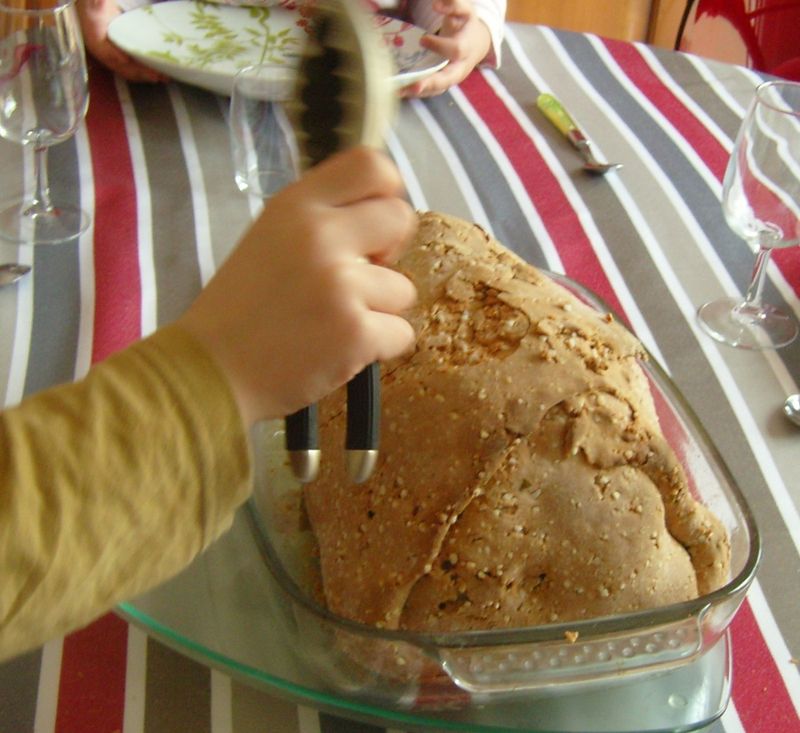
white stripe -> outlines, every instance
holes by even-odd
[[[727,733],[746,733],[740,719],[733,700],[731,700],[728,705],[720,720],[726,732]]]
[[[16,318],[8,378],[6,386],[5,407],[15,406],[23,397],[29,357],[33,315],[33,298],[36,272],[32,269],[28,276],[18,281],[16,285]],[[22,146],[23,191],[28,191],[32,187],[33,171],[33,156],[29,146]],[[33,267],[34,247],[24,245],[17,248],[16,262]]]
[[[701,77],[720,100],[739,118],[743,118],[746,109],[728,90],[719,80],[705,60],[698,56],[687,54],[686,57],[691,63]],[[726,146],[728,150],[732,147],[732,140],[726,136],[728,142]],[[728,74],[733,67],[726,64],[725,69]]]
[[[663,173],[648,151],[634,135],[619,117],[615,115],[615,122],[620,129],[627,130],[631,147],[635,147],[639,158],[646,164],[652,175],[657,178],[666,196],[671,200],[683,223],[692,234],[693,238],[716,274],[722,288],[727,295],[735,296],[742,295],[710,242],[670,181]],[[590,39],[595,43],[598,53],[605,58],[609,70],[636,100],[639,106],[660,125],[671,140],[683,148],[679,141],[685,141],[663,116],[631,82],[617,66],[606,48],[599,39]],[[795,296],[793,290],[775,264],[770,261],[767,268],[768,274],[774,285],[796,316],[800,318],[800,301]],[[700,157],[691,151],[684,151],[687,159],[710,186],[717,198],[721,198],[722,184],[714,177]],[[716,89],[717,85],[711,85]]]
[[[560,61],[565,67],[569,67],[568,71],[571,81],[578,81],[582,89],[587,91],[597,107],[603,110],[606,117],[610,117],[606,111],[610,108],[604,98],[599,95],[583,77],[583,73],[572,60],[562,46],[552,29],[542,27],[540,31],[542,36],[554,50]],[[549,86],[530,61],[524,49],[509,28],[507,32],[508,36],[507,40],[518,64],[528,78],[542,91],[550,90]],[[599,157],[604,157],[600,143],[596,140],[592,140],[592,144]],[[574,72],[576,77],[572,78]]]
[[[264,205],[264,200],[258,196],[247,193],[243,193],[247,196],[249,211],[251,216],[251,220],[255,220],[260,214]]]
[[[744,167],[751,177],[760,182],[762,188],[768,191],[781,202],[783,208],[787,209],[790,215],[789,217],[774,217],[778,219],[783,219],[794,228],[794,219],[800,219],[800,208],[794,203],[791,192],[783,189],[781,180],[773,180],[771,173],[762,169],[769,159],[762,161],[757,157],[755,146],[746,146],[744,151],[747,163]],[[795,177],[800,178],[800,172],[792,159],[787,140],[779,136],[781,134],[772,130],[768,131],[762,122],[761,128],[765,137],[773,141],[778,156]],[[781,237],[782,246],[793,246],[797,243],[793,231],[788,231],[789,241]],[[773,221],[763,223],[778,223]]]
[[[795,546],[800,554],[800,515],[792,500],[782,476],[739,388],[718,349],[727,347],[719,345],[699,330],[694,316],[696,305],[692,303],[657,244],[649,238],[642,239],[654,259],[660,263],[660,274],[670,286],[672,296],[691,328],[698,344],[716,375],[747,440]],[[669,179],[647,150],[612,109],[609,114],[626,136],[630,144],[655,179],[695,241],[699,249],[727,292],[734,295],[738,292],[704,232],[685,204]],[[602,44],[598,51],[607,59],[608,67],[638,100],[644,110],[652,109],[650,104],[605,54]],[[777,373],[779,357],[776,353],[764,352],[763,356]],[[784,370],[784,381],[789,380]]]
[[[794,705],[797,715],[800,716],[800,671],[796,662],[792,662],[792,655],[778,627],[760,584],[756,578],[748,591],[748,597],[752,612],[764,640],[787,689],[788,694]]]
[[[141,336],[147,336],[157,328],[157,297],[153,243],[151,196],[143,146],[138,122],[127,84],[119,76],[115,76],[116,86],[124,121],[130,151],[137,205],[137,228],[139,267],[141,283]]]
[[[693,319],[691,323],[695,337],[709,362],[737,418],[775,503],[798,553],[800,555],[800,515],[789,493],[788,489],[759,428],[737,383],[720,354],[719,349],[731,348],[712,341],[709,336],[700,332]],[[777,353],[764,354],[768,360],[778,359]],[[686,300],[686,293],[681,290],[681,296]]]
[[[212,668],[211,676],[210,713],[211,733],[233,733],[232,699],[232,687],[230,677]]]
[[[52,733],[55,729],[57,711],[63,644],[63,637],[48,641],[42,649],[41,661],[36,700],[36,706],[33,733]]]
[[[428,205],[427,200],[417,177],[401,143],[394,132],[391,130],[387,136],[386,142],[387,148],[394,160],[401,174],[408,195],[412,206],[418,210],[428,210]]]
[[[600,39],[593,37],[592,41],[600,55],[606,57],[606,63],[610,70],[637,101],[639,105],[659,126],[682,151],[685,157],[719,199],[722,195],[722,184],[710,170],[700,156],[696,154],[690,144],[630,81],[616,65],[607,49]],[[796,317],[800,318],[800,300],[796,299],[793,290],[778,267],[771,260],[767,267],[767,274],[785,302],[789,305]],[[705,244],[706,258],[718,273],[724,272],[722,283],[727,295],[740,295],[740,291],[733,282],[713,248],[704,236],[702,240],[696,240]],[[677,96],[685,96],[669,75],[662,69],[658,75],[660,79]],[[659,66],[659,61],[654,57],[644,57],[654,70]],[[723,135],[730,142],[723,146],[729,153],[733,146],[733,141]],[[707,119],[704,114],[701,121],[706,125]],[[710,85],[716,90],[721,85],[717,84]],[[758,83],[761,79],[755,78],[754,83]],[[722,131],[717,129],[718,134],[722,135]],[[637,44],[637,48],[645,48]],[[689,222],[684,215],[683,220]]]
[[[460,158],[427,108],[419,99],[414,99],[409,103],[431,136],[436,147],[441,153],[451,171],[451,177],[458,187],[469,209],[472,221],[479,224],[489,233],[493,234],[491,224],[480,200],[461,162]]]
[[[298,717],[299,733],[321,733],[319,719],[319,715],[317,711],[300,705],[298,705],[297,712]]]
[[[583,80],[579,77],[582,89],[591,96],[596,104],[604,106],[606,117],[625,139],[637,158],[647,169],[693,239],[707,258],[717,256],[705,233],[686,205],[673,183],[654,159],[649,150],[633,132],[622,118]],[[619,68],[601,43],[597,47],[598,54],[604,58],[607,69],[627,91],[644,113],[652,117],[661,116],[648,100]],[[722,285],[726,291],[732,294],[737,292],[735,285],[720,262],[721,272],[724,278]],[[564,50],[556,44],[551,44],[564,63],[574,66]],[[721,191],[721,183],[717,182],[713,189],[718,199]],[[672,138],[669,128],[664,131]]]
[[[16,285],[16,318],[12,350],[5,399],[5,405],[9,407],[17,404],[23,397],[30,347],[33,316],[33,297],[36,271],[32,270],[29,276],[22,278]],[[33,266],[33,247],[27,246],[18,247],[16,262]]]
[[[733,145],[733,141],[693,99],[683,88],[675,83],[673,78],[664,68],[651,49],[644,45],[636,43],[635,46],[640,55],[653,73],[692,114],[729,154]],[[687,145],[691,150],[691,144]],[[672,125],[665,120],[666,124]],[[713,84],[712,88],[718,86]]]
[[[687,226],[692,223],[691,229],[706,258],[717,274],[727,295],[740,295],[740,291],[733,282],[729,274],[705,236],[700,231],[693,216],[670,187],[670,197],[678,203],[677,208],[685,212],[681,218]],[[661,114],[627,78],[610,57],[606,48],[598,39],[593,39],[599,54],[606,57],[608,68],[636,99],[641,108],[656,120],[674,142],[684,140]],[[782,273],[771,261],[768,266],[768,274],[785,301],[789,304],[796,316],[800,317],[800,302],[796,299],[793,288],[789,285]],[[702,72],[709,85],[728,107],[742,115],[747,111],[724,90],[720,83],[711,76],[709,68],[701,63],[699,59],[688,56]],[[674,84],[672,79],[663,69],[657,73],[660,79],[677,95],[684,98],[682,90]],[[705,164],[699,156],[692,153],[686,157],[691,159],[693,167],[701,173],[708,170]],[[762,79],[749,69],[736,69],[744,76],[750,79],[755,87]],[[731,151],[734,142],[714,126],[725,149]],[[721,184],[713,176],[710,180],[717,182],[710,188],[721,198]],[[654,56],[646,58],[655,72],[660,64]],[[649,167],[652,171],[661,170],[647,153],[650,163]],[[640,156],[648,151],[637,142]],[[709,122],[706,115],[702,113],[702,120],[705,125]],[[637,48],[646,50],[646,47],[637,44]],[[661,184],[668,180],[661,175]],[[693,113],[696,109],[696,105],[690,105]],[[634,136],[629,134],[629,138],[634,142]],[[617,123],[622,124],[618,117]]]
[[[80,311],[78,323],[78,334],[74,374],[76,379],[83,378],[91,365],[95,304],[94,237],[95,194],[91,152],[85,123],[79,129],[75,136],[80,177],[80,197],[81,205],[91,217],[91,224],[86,233],[79,238],[78,248],[80,287]]]
[[[631,94],[648,114],[653,121],[670,139],[673,143],[682,153],[685,159],[689,161],[711,191],[716,193],[718,198],[721,190],[721,183],[705,164],[686,138],[676,130],[672,124],[647,98],[633,83],[621,69],[611,55],[609,50],[599,37],[588,37],[589,42],[593,45],[599,56],[603,59],[608,69]],[[665,84],[669,85],[666,79],[662,79]],[[635,47],[640,51],[642,47]],[[675,90],[670,86],[671,91]]]
[[[146,682],[147,634],[131,624],[128,624],[125,680],[123,733],[143,733],[145,717]]]
[[[800,516],[760,431],[735,380],[720,353],[718,345],[698,329],[694,316],[696,305],[692,303],[653,237],[647,235],[648,227],[642,227],[642,240],[659,268],[661,276],[670,287],[673,298],[693,331],[694,336],[717,377],[741,426],[745,436],[796,547],[800,554]],[[672,183],[638,139],[612,109],[607,109],[606,114],[626,137],[661,188],[719,278],[727,284],[730,292],[737,292],[728,274],[696,220],[688,210]],[[609,69],[639,102],[643,109],[652,109],[651,105],[620,71],[601,44],[598,49]],[[553,32],[545,29],[543,33],[567,67],[572,67],[572,77],[580,83],[586,93],[594,97],[599,106],[602,102],[585,83],[578,70],[556,42]],[[768,353],[764,355],[776,371],[779,359],[776,353]],[[644,226],[641,217],[633,213],[635,209],[629,208],[631,217],[640,219],[639,227]],[[621,182],[611,182],[621,197]],[[790,381],[784,369],[784,382]],[[513,49],[513,38],[508,45]]]
[[[541,246],[549,269],[563,273],[563,263],[550,235],[521,180],[503,149],[485,123],[470,104],[460,89],[455,88],[451,91],[453,97],[483,142],[495,161],[503,176],[532,233]],[[488,83],[502,100],[505,106],[519,119],[518,106],[494,73],[486,71],[483,74]],[[534,129],[525,131],[530,137],[536,135],[535,144],[542,141]]]
[[[175,116],[182,150],[187,169],[192,201],[198,262],[201,280],[201,285],[205,285],[215,272],[215,266],[210,232],[209,207],[205,189],[203,173],[190,119],[183,98],[176,85],[167,85]]]
[[[591,215],[569,176],[526,114],[511,97],[507,97],[506,103],[528,135],[533,139],[575,213],[597,257],[617,296],[634,332],[659,363],[666,364],[647,323],[628,288]],[[613,120],[616,115],[606,101],[593,90],[578,68],[559,43],[552,30],[546,29],[543,34],[570,76],[593,101],[605,116]],[[517,61],[530,80],[541,90],[549,89],[547,83],[525,58],[517,40],[508,43]],[[612,175],[606,179],[612,181],[618,196],[626,190],[619,179]],[[636,218],[633,199],[629,196],[626,208],[632,218]],[[509,42],[513,34],[509,31]]]
[[[672,78],[665,70],[654,54],[652,50],[643,44],[635,44],[639,50],[643,58],[653,72],[692,113],[694,117],[701,121],[706,128],[730,155],[734,143],[679,85],[674,84]],[[774,141],[781,157],[789,169],[793,171],[796,176],[800,176],[795,158],[792,155],[786,139],[782,137],[771,135],[765,129],[765,134],[770,136]],[[787,196],[786,192],[779,189],[773,192],[779,198],[783,199],[785,205],[800,216],[800,211],[795,203]],[[744,117],[745,112],[738,103],[739,117]],[[753,172],[757,177],[759,173],[758,166],[753,166]],[[765,180],[765,185],[771,188],[771,183]],[[713,85],[715,89],[720,85]]]
[[[700,349],[711,366],[735,413],[777,505],[797,548],[800,553],[800,518],[781,475],[772,458],[771,454],[738,386],[720,353],[718,345],[697,327],[695,318],[696,306],[689,297],[654,235],[644,219],[629,199],[629,195],[620,182],[611,182],[623,205],[629,213],[658,271],[683,317],[689,325]],[[765,352],[764,357],[777,363],[772,365],[773,371],[782,373],[784,386],[788,392],[792,381],[785,366],[775,352]]]

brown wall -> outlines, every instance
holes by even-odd
[[[513,21],[542,24],[569,30],[596,33],[607,37],[627,40],[648,41],[671,48],[685,0],[508,0],[508,20]]]

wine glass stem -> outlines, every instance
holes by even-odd
[[[767,265],[771,254],[771,248],[759,245],[751,277],[750,283],[747,289],[744,300],[737,308],[737,312],[744,314],[755,314],[760,310],[762,293]]]
[[[53,209],[50,197],[49,180],[47,166],[47,146],[38,146],[34,148],[34,167],[35,189],[32,203],[26,213],[30,214],[34,214],[50,213]]]

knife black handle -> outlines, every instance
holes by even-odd
[[[378,362],[372,362],[347,383],[347,411],[346,444],[348,473],[354,482],[360,483],[368,479],[375,467],[380,438],[380,416],[381,406],[380,383],[380,368]]]
[[[285,446],[289,454],[291,467],[296,478],[304,483],[312,481],[318,473],[320,457],[318,429],[318,406],[314,404],[301,409],[285,418]]]

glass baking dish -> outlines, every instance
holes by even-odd
[[[628,682],[643,675],[656,675],[693,663],[718,646],[755,575],[760,555],[760,541],[753,517],[736,483],[698,421],[666,373],[652,359],[641,364],[649,380],[664,434],[683,466],[695,496],[712,510],[728,529],[731,545],[731,570],[728,582],[718,590],[693,600],[639,612],[525,628],[434,634],[382,630],[335,616],[319,602],[319,578],[313,538],[302,516],[301,487],[292,477],[284,457],[282,423],[260,425],[254,435],[255,491],[246,509],[258,547],[280,588],[275,613],[299,659],[323,686],[371,704],[430,710],[457,709],[520,696],[550,696]],[[609,312],[605,304],[583,287],[564,276],[547,274],[600,312]]]

